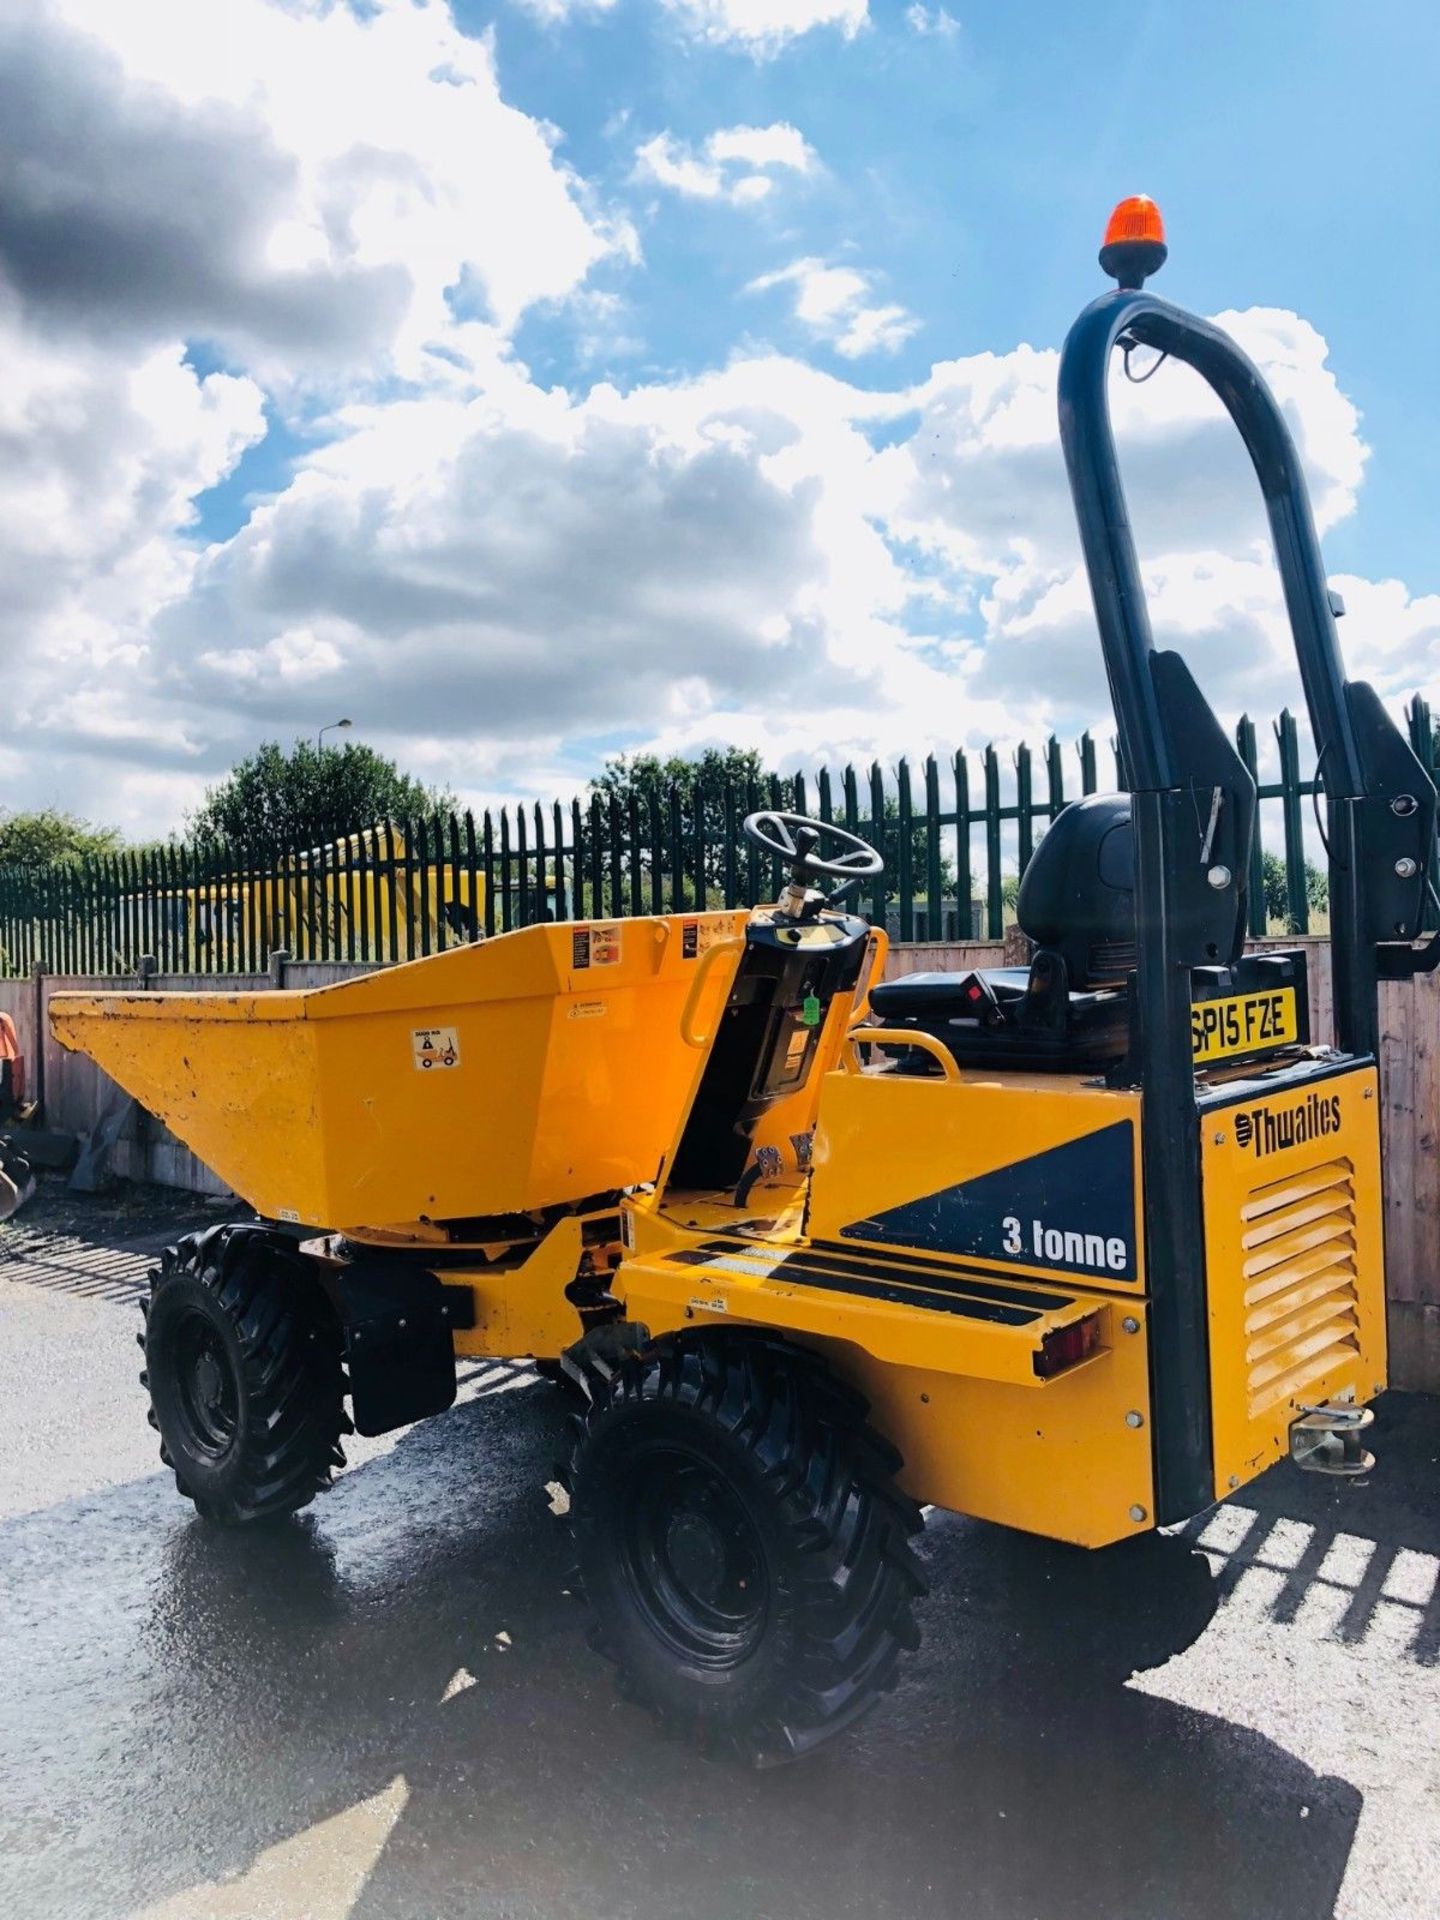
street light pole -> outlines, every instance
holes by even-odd
[[[320,729],[316,737],[317,751],[322,750],[324,734],[329,731],[340,729],[350,729],[353,723],[350,718],[342,718],[328,724]]]

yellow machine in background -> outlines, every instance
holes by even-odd
[[[356,959],[378,958],[400,951],[408,940],[437,950],[445,942],[474,940],[483,933],[486,898],[484,876],[438,861],[418,865],[399,830],[370,828],[289,859],[273,882],[262,882],[273,947],[289,942],[290,957],[299,961],[346,957],[354,947]]]
[[[259,953],[283,948],[292,960],[382,960],[411,944],[418,950],[474,940],[483,933],[486,901],[485,877],[444,861],[414,863],[400,831],[370,828],[285,859],[271,872],[227,873],[155,894],[120,896],[118,922],[145,926],[150,940],[163,940],[176,957],[177,970],[203,970],[242,950]]]
[[[1375,1032],[1376,975],[1435,964],[1440,947],[1415,950],[1437,804],[1431,783],[1369,689],[1344,680],[1301,477],[1281,417],[1255,371],[1222,333],[1139,291],[1164,250],[1145,206],[1125,214],[1102,255],[1122,283],[1080,316],[1061,365],[1061,423],[1132,792],[1081,800],[1058,815],[1026,869],[1017,914],[1035,949],[1029,966],[881,982],[886,940],[841,902],[882,867],[877,851],[833,825],[767,812],[746,819],[750,842],[791,869],[779,902],[757,910],[538,927],[315,992],[54,996],[52,1023],[202,1154],[264,1217],[189,1236],[161,1262],[147,1306],[146,1377],[164,1456],[203,1515],[232,1523],[295,1510],[328,1485],[346,1429],[382,1433],[451,1404],[457,1355],[532,1355],[579,1396],[569,1518],[600,1636],[633,1694],[684,1735],[765,1760],[804,1752],[851,1722],[893,1682],[924,1582],[909,1543],[930,1503],[1097,1549],[1197,1513],[1285,1456],[1338,1475],[1365,1472],[1366,1403],[1385,1383],[1384,1278]],[[1104,381],[1115,342],[1135,339],[1190,361],[1218,387],[1246,436],[1270,504],[1329,806],[1338,1045],[1311,1045],[1304,956],[1243,954],[1256,787],[1180,660],[1151,646],[1109,430]]]

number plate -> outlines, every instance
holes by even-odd
[[[1296,988],[1288,987],[1207,1000],[1192,1004],[1192,1054],[1196,1064],[1262,1051],[1297,1041],[1298,1033]]]

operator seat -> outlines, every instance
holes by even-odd
[[[1134,851],[1129,795],[1090,795],[1063,808],[1041,841],[1021,881],[1017,904],[1017,924],[1037,948],[1030,966],[915,974],[872,988],[869,1004],[884,1027],[921,1029],[943,1043],[960,1064],[1071,1072],[1101,1067],[1126,1053],[1129,1038],[1127,976],[1135,964],[1133,884]],[[898,1061],[902,1071],[938,1072],[933,1058],[918,1049]]]

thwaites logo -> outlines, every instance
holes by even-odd
[[[1263,1106],[1237,1111],[1234,1119],[1235,1139],[1241,1150],[1251,1150],[1257,1158],[1316,1140],[1339,1131],[1342,1123],[1340,1096],[1310,1092],[1301,1105],[1279,1109]]]

